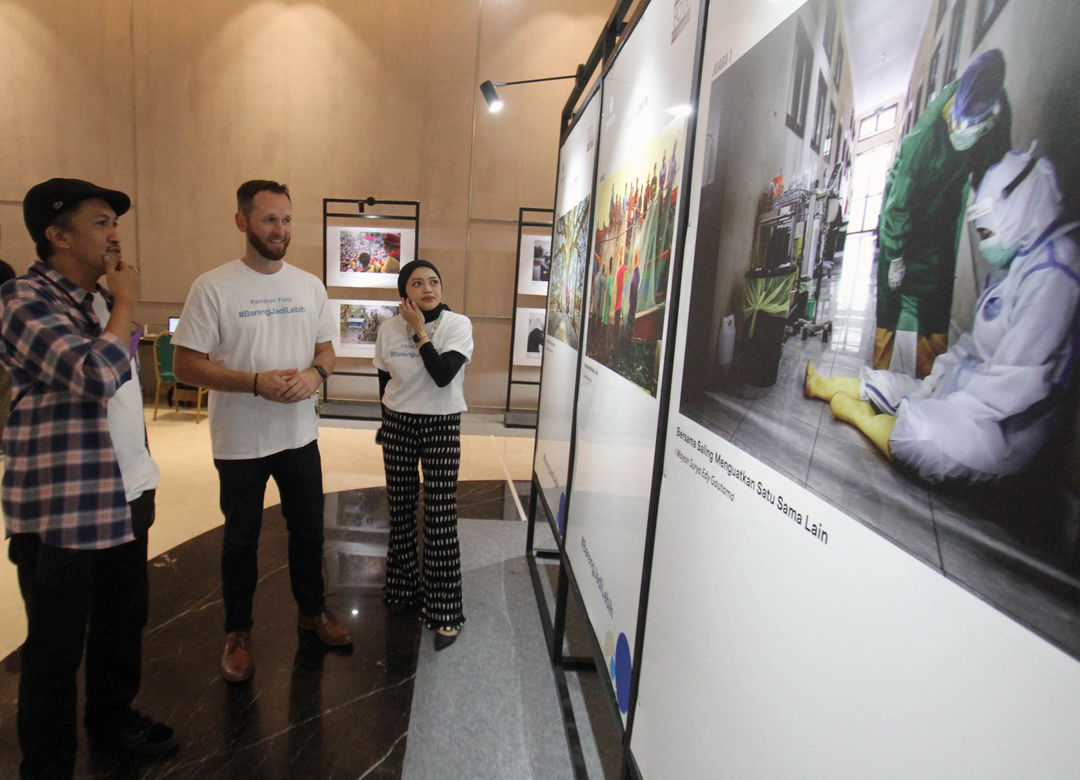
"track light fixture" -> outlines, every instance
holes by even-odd
[[[488,106],[489,112],[496,113],[502,110],[504,104],[499,98],[496,92],[494,84],[489,80],[481,83],[480,88],[483,96]]]
[[[503,103],[499,98],[496,91],[496,87],[569,79],[577,79],[582,69],[579,65],[579,73],[565,76],[549,77],[515,81],[495,83],[489,80],[485,81],[480,84],[480,89],[490,112],[495,113],[499,112],[503,107]]]

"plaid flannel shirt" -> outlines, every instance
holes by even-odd
[[[10,373],[13,409],[3,436],[5,467],[2,483],[2,500],[7,534],[37,533],[45,544],[64,548],[98,549],[116,546],[134,539],[120,470],[107,425],[107,401],[132,374],[127,343],[104,331],[92,308],[92,295],[44,263],[36,262],[27,274],[0,287],[0,357]]]

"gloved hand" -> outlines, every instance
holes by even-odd
[[[889,288],[894,292],[898,290],[902,283],[905,275],[906,269],[905,263],[903,257],[898,257],[890,261],[887,280]]]
[[[381,426],[375,431],[375,437],[374,442],[377,446],[381,446],[383,443],[383,434]]]

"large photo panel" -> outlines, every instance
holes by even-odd
[[[1076,245],[1079,69],[1069,47],[1080,30],[1080,7],[1066,2],[811,2],[804,4],[711,3],[695,154],[672,400],[632,750],[645,774],[701,775],[719,759],[736,774],[950,776],[1065,775],[1075,770],[1080,749],[1068,733],[1080,707],[1080,494],[1077,489],[1075,349],[1080,260]],[[854,36],[868,21],[910,34],[908,60],[889,60],[900,87],[873,106],[857,102],[883,74],[868,67]],[[890,123],[897,126],[886,164],[865,166],[863,126]],[[687,648],[696,648],[701,661],[686,664]],[[716,755],[694,750],[709,739]]]
[[[586,274],[591,244],[589,231],[598,137],[601,98],[598,88],[588,100],[560,149],[544,344],[542,376],[538,405],[538,417],[533,471],[543,499],[542,504],[561,534],[565,533],[573,409],[579,361]]]
[[[658,418],[658,392],[673,258],[677,256],[675,217],[683,190],[684,160],[699,17],[698,3],[655,0],[646,7],[604,78],[593,232],[594,247],[587,272],[589,276],[583,362],[579,386],[573,471],[565,548],[600,648],[607,660],[619,709],[625,714],[628,709]]]

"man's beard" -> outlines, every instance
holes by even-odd
[[[268,260],[275,261],[281,260],[286,254],[289,239],[287,238],[279,245],[270,245],[263,241],[257,236],[249,232],[247,235],[248,242],[251,246],[259,255]]]

